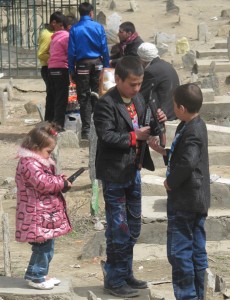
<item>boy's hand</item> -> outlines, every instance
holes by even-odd
[[[163,111],[159,108],[157,110],[157,117],[160,123],[165,122],[167,121],[167,117]]]
[[[148,140],[148,145],[154,150],[164,156],[166,155],[166,151],[162,146],[161,147],[159,143],[159,139],[158,137],[150,136]]]
[[[138,140],[147,140],[149,138],[150,134],[150,126],[144,126],[146,127],[142,127],[135,130],[136,138]]]

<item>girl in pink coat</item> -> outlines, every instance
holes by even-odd
[[[16,170],[17,198],[16,221],[16,241],[21,242],[27,242],[32,245],[32,254],[24,277],[28,282],[29,286],[39,289],[51,289],[61,281],[56,278],[48,278],[49,264],[53,257],[54,251],[54,238],[66,234],[71,231],[71,227],[69,219],[66,212],[66,203],[62,193],[63,188],[71,187],[71,184],[64,175],[55,175],[55,163],[50,156],[56,145],[57,131],[56,125],[46,122],[39,124],[26,135],[18,151],[19,162]]]

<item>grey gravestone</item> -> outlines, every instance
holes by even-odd
[[[93,183],[96,178],[95,165],[96,150],[97,144],[97,137],[95,129],[94,122],[91,122],[89,137],[89,169],[90,179],[92,183]]]
[[[167,0],[166,5],[166,12],[168,13],[172,13],[179,14],[179,9],[180,11],[179,7],[174,4],[174,0]]]
[[[109,1],[108,8],[111,10],[115,10],[116,8],[116,2],[114,0],[110,0],[112,1]]]
[[[0,123],[3,124],[4,124],[7,118],[8,112],[7,103],[8,101],[7,92],[2,91],[1,89],[0,92]]]
[[[101,11],[100,11],[97,16],[97,20],[100,24],[105,25],[106,25],[106,15]]]
[[[191,50],[186,53],[186,54],[182,56],[183,65],[185,69],[189,71],[193,69],[194,63],[195,65],[196,56],[195,52],[192,50]]]
[[[228,57],[230,61],[230,36],[229,35],[227,39],[227,43]]]
[[[230,18],[230,9],[224,9],[226,10],[222,10],[221,13],[221,17],[225,17]]]
[[[213,75],[210,75],[204,78],[202,82],[201,83],[201,88],[204,89],[213,89],[215,93],[215,95],[219,95],[220,94],[219,91],[219,83],[218,76],[214,75],[216,74],[211,74]]]
[[[139,7],[136,1],[135,0],[131,0],[130,3],[130,7],[131,11],[135,12],[139,10]]]
[[[209,38],[208,29],[207,24],[203,22],[199,24],[197,28],[198,36],[198,40],[200,41],[207,42]]]

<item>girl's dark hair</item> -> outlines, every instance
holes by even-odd
[[[128,22],[122,22],[124,23],[120,24],[119,28],[124,31],[127,32],[131,32],[133,34],[136,30],[134,24],[132,22],[126,21]]]
[[[59,128],[57,124],[53,123],[45,122],[41,122],[28,133],[25,137],[22,142],[21,147],[34,151],[35,150],[41,150],[46,147],[50,146],[50,139],[53,139],[56,143],[57,135],[57,131]]]
[[[174,92],[174,100],[178,107],[182,105],[186,108],[189,113],[194,113],[199,112],[200,108],[201,108],[203,100],[203,96],[201,90],[198,85],[197,85],[193,83],[187,83],[189,84],[184,84],[177,87]]]
[[[144,70],[143,66],[139,57],[135,56],[125,56],[120,59],[117,62],[115,69],[115,75],[118,75],[122,80],[123,81],[131,74],[135,75],[136,76],[141,76],[144,74]]]
[[[78,9],[80,16],[85,16],[89,15],[91,11],[93,11],[94,8],[93,5],[87,2],[84,2],[80,4],[78,8]]]
[[[56,21],[58,23],[63,23],[64,25],[65,21],[65,16],[62,12],[58,11],[54,12],[52,15],[51,13],[50,20],[50,24],[52,21]]]

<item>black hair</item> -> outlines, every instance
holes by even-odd
[[[78,9],[80,16],[85,16],[89,15],[91,11],[93,11],[94,8],[93,5],[87,2],[83,2],[82,4],[81,2],[78,8]]]
[[[65,22],[64,27],[66,30],[67,26],[71,25],[69,26],[71,26],[77,23],[78,22],[77,18],[70,15],[69,15],[65,17]]]
[[[144,69],[140,59],[136,56],[124,56],[118,60],[115,69],[115,75],[118,75],[122,80],[123,81],[131,74],[135,75],[136,76],[142,76],[144,73]]]
[[[65,22],[65,16],[62,12],[58,11],[54,12],[52,15],[51,13],[50,20],[50,24],[52,21],[56,21],[58,23],[63,23],[64,26]]]
[[[182,105],[186,108],[189,113],[194,113],[199,112],[200,109],[202,105],[203,100],[203,96],[201,90],[199,86],[193,83],[187,83],[189,84],[184,84],[177,87],[174,92],[174,100],[178,107]]]
[[[132,22],[126,21],[128,22],[122,22],[124,23],[120,24],[119,28],[124,31],[127,32],[131,32],[133,34],[136,30],[134,24]]]

